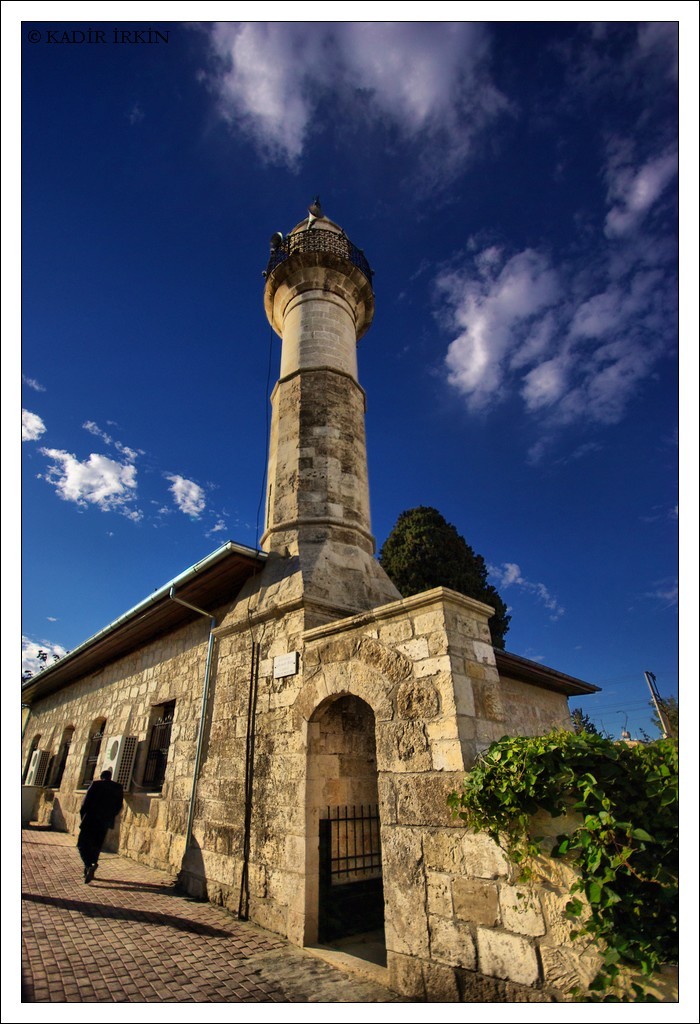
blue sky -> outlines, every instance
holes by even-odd
[[[484,559],[513,617],[506,648],[599,685],[603,693],[578,703],[610,733],[650,727],[644,669],[654,671],[663,695],[678,693],[678,34],[675,22],[607,23],[191,23],[111,22],[26,21],[22,26],[22,376],[23,638],[29,668],[39,647],[57,654],[72,648],[228,539],[255,547],[270,391],[279,369],[279,340],[271,335],[262,307],[263,276],[271,233],[291,230],[314,196],[366,254],[375,273],[376,317],[359,350],[360,379],[368,394],[367,430],[373,527],[380,548],[401,511],[422,504],[437,507]],[[694,40],[698,13],[682,14]],[[682,343],[697,350],[693,330]]]

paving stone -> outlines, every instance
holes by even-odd
[[[115,854],[103,854],[93,883],[85,886],[74,836],[31,827],[22,831],[22,1002],[391,1002],[404,1000],[380,984],[342,971],[260,927],[236,919],[224,909],[179,894],[173,877]]]

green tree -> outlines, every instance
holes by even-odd
[[[679,730],[679,708],[677,699],[674,697],[661,698],[659,702],[662,710],[666,716],[670,737],[678,739]],[[658,713],[653,701],[649,701],[652,709],[652,724],[658,730],[659,734],[663,736],[664,732],[659,717]]]
[[[488,575],[484,558],[475,553],[453,526],[434,508],[421,506],[401,513],[379,556],[380,563],[403,596],[407,597],[438,586],[446,587],[483,602],[494,608],[495,612],[489,623],[494,647],[505,648],[504,637],[508,630],[511,616],[507,614],[507,607],[494,587],[488,583]]]
[[[571,721],[573,732],[578,735],[582,733],[588,733],[592,735],[602,735],[593,722],[588,714],[583,712],[582,708],[574,708],[571,712]]]

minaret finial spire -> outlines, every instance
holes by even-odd
[[[310,229],[318,218],[323,216],[322,209],[320,203],[320,198],[317,194],[314,198],[312,202],[308,207],[309,216],[307,224],[307,230]]]

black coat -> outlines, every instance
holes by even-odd
[[[123,804],[123,786],[111,780],[97,780],[92,783],[86,794],[80,809],[81,821],[81,831],[88,830],[98,832],[112,828],[116,817],[121,811]]]

